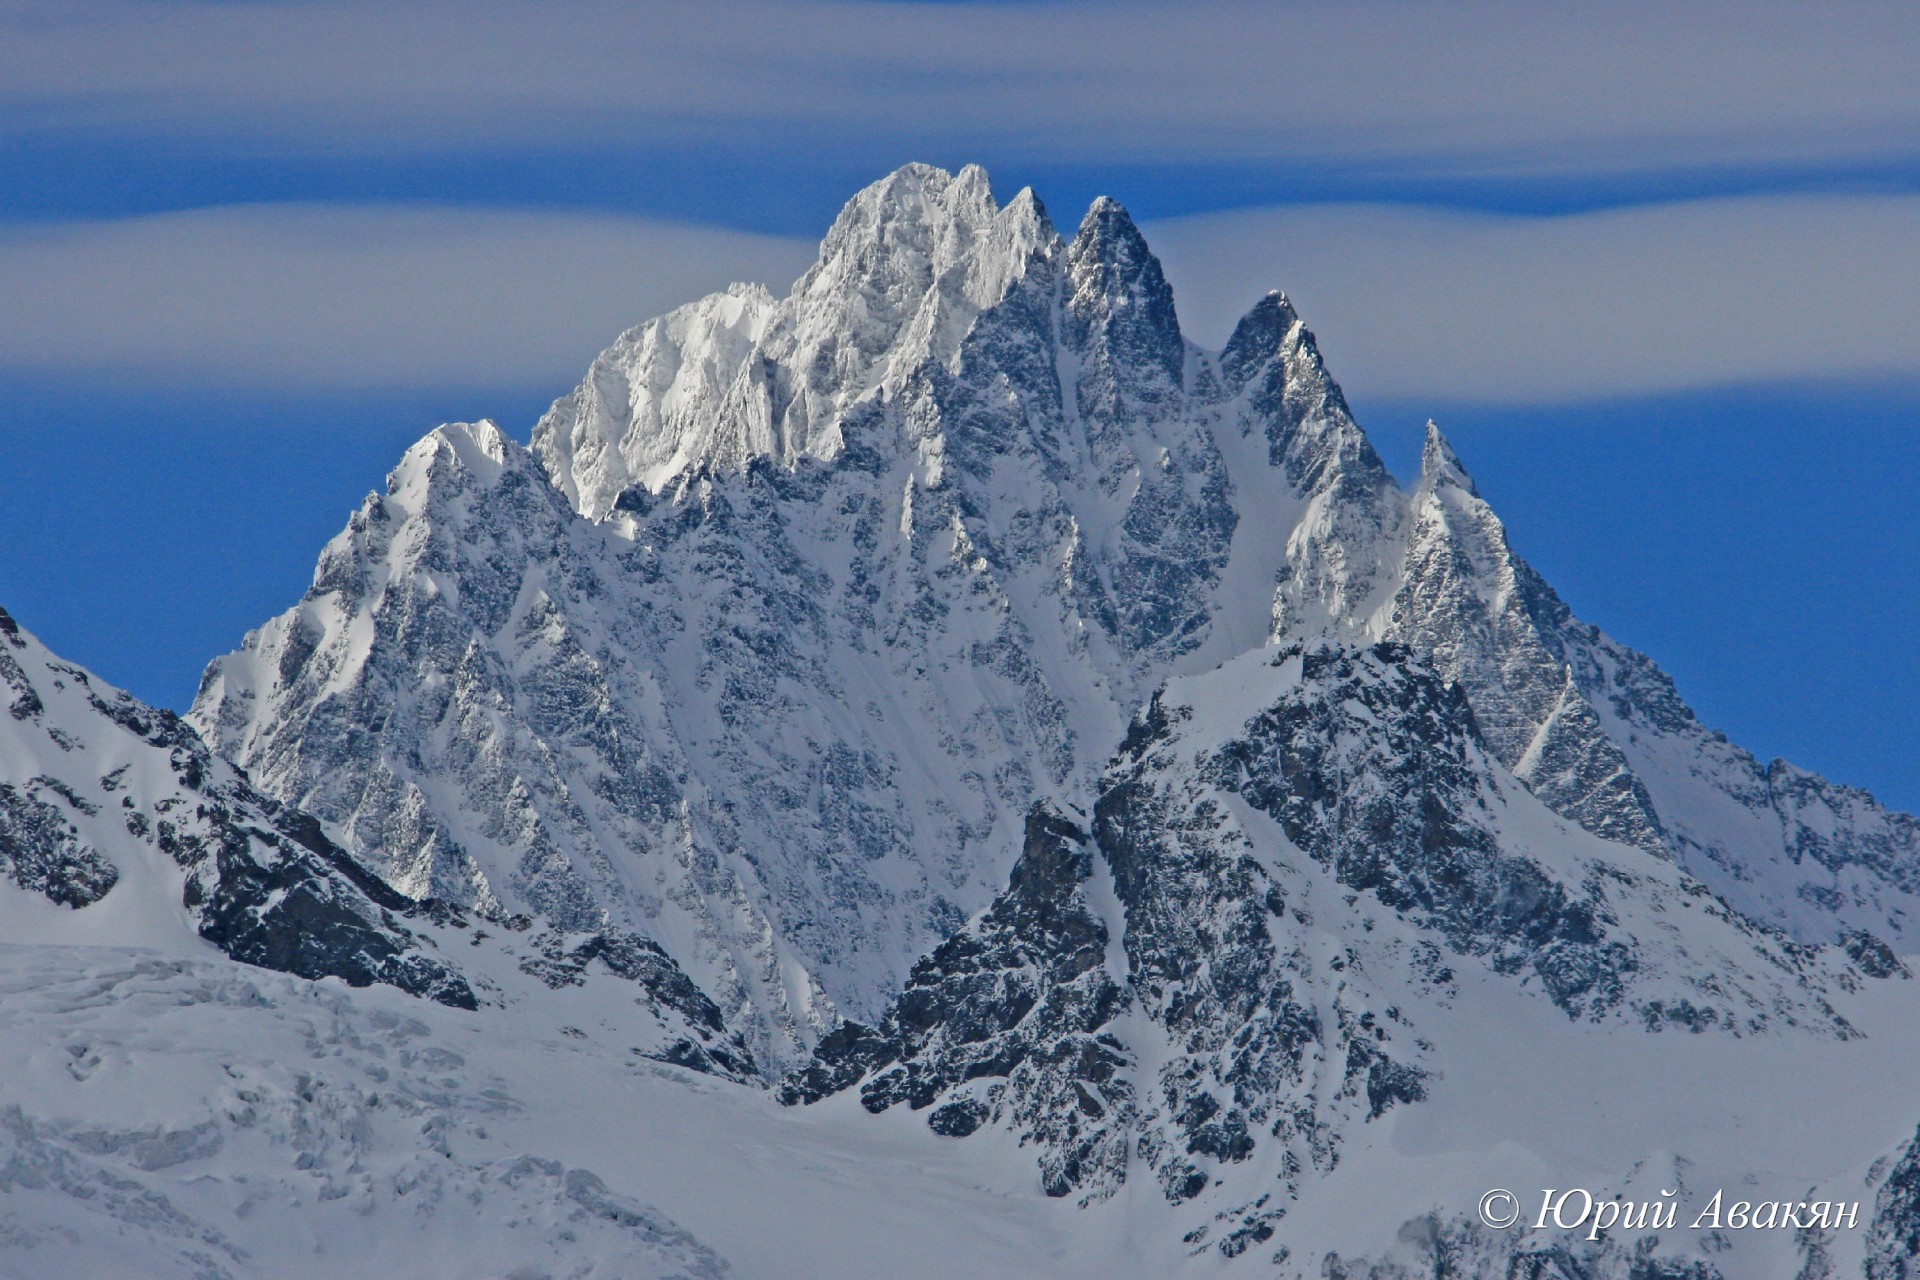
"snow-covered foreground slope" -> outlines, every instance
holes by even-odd
[[[872,1117],[849,1095],[807,1108],[782,1108],[766,1092],[640,1059],[611,1043],[495,1007],[459,1012],[383,988],[350,989],[164,949],[0,945],[0,1274],[32,1280],[78,1276],[207,1277],[735,1277],[739,1280],[966,1280],[1002,1276],[1159,1280],[1178,1275],[1369,1275],[1361,1259],[1401,1258],[1407,1275],[1429,1276],[1443,1251],[1457,1276],[1509,1276],[1506,1253],[1566,1251],[1575,1264],[1517,1273],[1572,1278],[1667,1274],[1633,1267],[1633,1232],[1593,1245],[1555,1233],[1495,1232],[1467,1225],[1483,1189],[1585,1186],[1657,1201],[1664,1188],[1695,1213],[1719,1187],[1741,1198],[1860,1201],[1861,1226],[1826,1243],[1838,1276],[1859,1276],[1876,1204],[1915,1128],[1911,1108],[1859,1104],[1909,1074],[1920,1048],[1914,982],[1873,983],[1836,1001],[1863,1038],[1621,1035],[1615,1027],[1570,1021],[1546,1000],[1522,1000],[1480,969],[1462,968],[1446,1006],[1423,1015],[1437,1037],[1423,1104],[1393,1107],[1343,1140],[1337,1167],[1312,1181],[1275,1232],[1230,1261],[1216,1246],[1240,1225],[1207,1198],[1172,1207],[1144,1176],[1089,1207],[1041,1195],[1032,1152],[991,1128],[962,1141],[936,1134],[905,1108]],[[1794,1277],[1802,1259],[1792,1232],[1658,1232],[1657,1256],[1705,1256],[1724,1277]],[[1344,1272],[1323,1269],[1329,1252],[1355,1264]]]

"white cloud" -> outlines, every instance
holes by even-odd
[[[53,370],[112,378],[133,375],[211,384],[370,387],[386,385],[569,386],[588,360],[625,327],[737,280],[790,282],[813,258],[812,242],[621,217],[392,207],[256,206],[57,226],[0,226],[0,368]]]
[[[1564,173],[1682,171],[1701,165],[1848,164],[1913,158],[1920,149],[1919,8],[1910,4],[1546,5],[1527,0],[1469,5],[1261,3],[942,5],[803,0],[580,0],[563,8],[521,0],[320,0],[304,3],[184,3],[179,0],[117,0],[101,3],[13,3],[0,14],[0,118],[12,132],[81,128],[212,136],[273,148],[712,146],[734,149],[793,145],[1079,159],[1287,159],[1358,169]]]
[[[1356,396],[1418,400],[1555,401],[1787,379],[1920,376],[1920,197],[1797,196],[1696,201],[1554,217],[1525,218],[1386,206],[1305,206],[1246,210],[1165,221],[1145,228],[1173,283],[1185,329],[1205,346],[1223,343],[1235,319],[1267,288],[1285,288],[1319,338],[1334,373]]]
[[[503,147],[696,150],[737,165],[775,147],[821,156],[995,153],[1072,164],[1221,162],[1458,180],[1473,173],[1572,178],[1719,168],[1878,165],[1920,157],[1920,5],[1741,6],[1278,3],[938,5],[812,0],[581,0],[562,9],[515,0],[25,3],[0,6],[0,137],[84,146],[103,137],[173,135],[227,156],[308,152],[342,158],[417,148],[482,156]],[[1216,341],[1260,284],[1293,292],[1357,395],[1538,400],[1789,376],[1916,373],[1917,197],[1776,196],[1670,204],[1554,218],[1507,218],[1403,207],[1295,206],[1174,220],[1153,229],[1196,334]],[[608,216],[508,211],[267,206],[43,227],[0,224],[0,368],[135,369],[145,376],[319,385],[564,383],[620,327],[743,276],[782,285],[810,258],[808,242]]]
[[[1782,379],[1920,376],[1920,197],[1801,196],[1700,201],[1548,218],[1517,218],[1404,207],[1308,206],[1246,210],[1150,223],[1145,232],[1165,263],[1189,336],[1215,348],[1261,292],[1278,286],[1294,297],[1341,381],[1360,399],[1539,402]],[[300,387],[573,385],[592,356],[624,328],[741,278],[783,290],[812,260],[813,242],[610,216],[388,207],[255,206],[74,225],[0,227],[0,370],[42,369],[86,376]]]

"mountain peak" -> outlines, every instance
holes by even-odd
[[[1221,353],[1221,368],[1230,386],[1238,389],[1250,374],[1279,351],[1285,339],[1299,321],[1297,311],[1283,291],[1270,290],[1241,318]]]
[[[1767,769],[1694,721],[1663,672],[1579,619],[1522,560],[1437,427],[1412,493],[1389,476],[1285,295],[1261,297],[1217,361],[1183,341],[1161,268],[1122,205],[1097,200],[1066,245],[1028,192],[996,211],[984,172],[908,166],[855,197],[796,292],[717,294],[623,335],[521,451],[488,426],[444,427],[328,547],[309,594],[210,670],[191,720],[279,801],[308,813],[394,888],[470,906],[501,950],[458,948],[479,992],[526,990],[548,1014],[483,1024],[517,1036],[501,1063],[594,1063],[591,1089],[652,1087],[649,1055],[750,1081],[800,1070],[784,1097],[855,1091],[808,1127],[846,1153],[859,1132],[922,1161],[863,1116],[903,1102],[942,1137],[1022,1144],[1038,1163],[1038,1187],[1167,1224],[1132,1234],[1106,1216],[1050,1240],[1161,1239],[1169,1259],[1113,1268],[1118,1275],[1215,1274],[1207,1249],[1259,1274],[1431,1275],[1431,1266],[1330,1261],[1326,1205],[1379,1201],[1381,1239],[1453,1248],[1432,1214],[1403,1231],[1398,1196],[1366,1196],[1408,1123],[1457,1134],[1485,1118],[1584,1169],[1542,1164],[1542,1180],[1592,1176],[1555,1077],[1617,1070],[1644,1089],[1691,1077],[1709,1104],[1765,1052],[1783,1084],[1749,1102],[1756,1117],[1788,1113],[1793,1073],[1852,1033],[1841,1014],[1912,1015],[1860,983],[1900,975],[1920,921],[1920,822],[1783,766]],[[9,686],[17,651],[0,619],[0,777],[38,831],[126,832],[110,729],[65,672]],[[1488,1262],[1475,1234],[1460,1273],[1679,1274],[1633,1244]],[[766,1141],[719,1127],[766,1109],[710,1090],[682,1095],[687,1142],[802,1154],[789,1125]],[[563,992],[591,963],[659,992],[663,1013],[630,1032],[630,1001]],[[1622,1131],[1617,1164],[1651,1149],[1657,1189],[1680,1160],[1670,1105]],[[1859,1194],[1827,1143],[1789,1170],[1781,1194]],[[1681,1138],[1729,1157],[1690,1174],[1691,1186],[1744,1185],[1711,1104]],[[1488,1028],[1550,1068],[1520,1078],[1480,1049]],[[1408,1203],[1441,1205],[1470,1185],[1450,1158]],[[196,806],[186,784],[136,797],[177,827]],[[1031,1216],[996,1184],[948,1213]],[[1725,1275],[1780,1273],[1784,1246],[1767,1245]],[[404,1177],[424,1158],[410,1139],[379,1145]],[[315,1106],[354,1125],[372,1088]],[[833,1253],[868,1243],[870,1196]],[[104,873],[81,861],[65,888],[94,894]],[[42,1049],[34,1060],[58,1083],[74,1057]],[[1890,1053],[1873,1049],[1844,1081],[1870,1081]],[[537,1094],[560,1117],[572,1099],[542,1075]],[[101,1146],[66,1120],[33,1130]],[[5,746],[39,723],[32,756]],[[0,789],[0,861],[13,833]]]
[[[806,295],[844,286],[847,282],[897,274],[918,275],[914,268],[931,264],[936,275],[942,265],[963,254],[999,213],[985,170],[975,164],[963,168],[957,175],[924,163],[907,164],[860,191],[845,204],[822,243],[819,260],[801,281],[797,291]]]
[[[1108,256],[1126,255],[1131,258],[1152,258],[1144,237],[1126,209],[1119,201],[1107,196],[1099,196],[1091,204],[1078,229],[1074,243],[1078,255],[1083,256],[1096,245]]]
[[[966,165],[956,173],[925,162],[908,162],[869,184],[850,199],[842,211],[873,201],[897,201],[916,197],[939,196],[952,188],[963,194],[989,195],[990,178],[983,167],[977,164]]]
[[[1122,204],[1104,195],[1092,203],[1067,251],[1072,296],[1069,306],[1068,340],[1085,352],[1103,344],[1127,362],[1140,367],[1158,366],[1178,385],[1184,362],[1184,347],[1173,296],[1159,262]]]
[[[1475,497],[1479,496],[1473,480],[1437,424],[1430,419],[1427,424],[1422,457],[1421,475],[1424,484],[1436,488],[1446,483],[1459,488]]]
[[[1009,227],[1020,229],[1033,244],[1041,244],[1058,241],[1058,236],[1045,205],[1031,187],[1024,187],[1002,208],[1001,217]]]

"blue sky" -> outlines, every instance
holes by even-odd
[[[1414,6],[744,3],[420,4],[28,3],[0,11],[0,545],[0,601],[60,651],[156,702],[183,707],[206,660],[299,596],[320,546],[412,440],[439,421],[493,415],[520,436],[618,329],[735,278],[790,281],[846,195],[906,159],[986,164],[1002,197],[1031,184],[1065,225],[1098,193],[1127,202],[1166,261],[1190,335],[1211,345],[1266,287],[1293,293],[1387,459],[1405,475],[1426,416],[1439,417],[1527,554],[1584,615],[1663,662],[1704,717],[1739,741],[1920,809],[1920,186],[1920,11],[1911,6]]]

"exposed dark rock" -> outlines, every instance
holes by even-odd
[[[199,912],[199,933],[236,960],[309,978],[338,977],[357,987],[381,982],[453,1007],[472,1009],[478,1004],[468,982],[448,965],[424,952],[398,921],[311,854],[260,831],[229,829],[215,852],[214,875]],[[256,839],[281,855],[271,862],[260,861]]]
[[[56,806],[9,784],[0,784],[0,872],[24,888],[41,893],[53,901],[69,907],[84,907],[102,898],[118,881],[120,873],[113,863],[85,842]]]
[[[1867,1280],[1920,1280],[1920,1131],[1895,1160],[1876,1194],[1869,1227],[1865,1272]]]
[[[554,989],[584,984],[587,968],[596,961],[609,973],[637,985],[656,1008],[672,1011],[699,1040],[681,1038],[664,1051],[660,1060],[745,1082],[759,1077],[751,1051],[727,1030],[722,1012],[654,940],[628,931],[604,930],[578,937],[548,931],[531,939],[540,955],[522,960],[520,969]]]
[[[1841,943],[1843,949],[1862,973],[1871,978],[1910,977],[1910,971],[1886,943],[1868,931],[1852,930],[1843,935]]]
[[[186,873],[180,892],[200,934],[236,960],[309,978],[336,977],[356,986],[382,982],[455,1007],[474,1008],[477,1000],[468,982],[403,921],[453,921],[443,905],[412,901],[372,874],[326,836],[315,819],[260,795],[245,776],[215,757],[183,719],[100,684],[88,672],[53,658],[4,613],[0,613],[0,675],[13,691],[14,705],[32,709],[0,723],[8,766],[39,770],[18,783],[0,783],[0,874],[69,907],[85,909],[113,892],[123,879],[123,859],[164,855]],[[96,752],[123,761],[102,774]],[[84,726],[79,737],[44,720]],[[141,767],[125,762],[130,747]]]
[[[1382,644],[1362,653],[1326,649],[1303,651],[1300,692],[1254,717],[1241,738],[1225,747],[1209,768],[1210,779],[1278,819],[1290,840],[1332,868],[1340,881],[1438,930],[1458,952],[1490,955],[1497,968],[1532,968],[1556,1003],[1574,1015],[1603,1013],[1621,1000],[1623,976],[1635,967],[1631,944],[1608,937],[1607,910],[1599,894],[1578,899],[1531,862],[1501,854],[1483,811],[1491,784],[1465,694],[1419,666],[1405,647]]]
[[[915,966],[907,987],[876,1029],[849,1023],[825,1039],[808,1065],[781,1085],[783,1102],[810,1102],[859,1083],[862,1103],[875,1113],[903,1103],[917,1110],[935,1106],[928,1118],[934,1131],[961,1138],[989,1122],[1004,1123],[1039,1147],[1043,1189],[1054,1196],[1117,1186],[1125,1175],[1132,1090],[1123,1073],[1130,1059],[1122,1043],[1102,1031],[1125,1005],[1125,992],[1106,967],[1108,929],[1087,903],[1084,887],[1094,868],[1086,834],[1059,814],[1037,808],[1028,818],[1026,839],[1006,892],[984,913]]]

